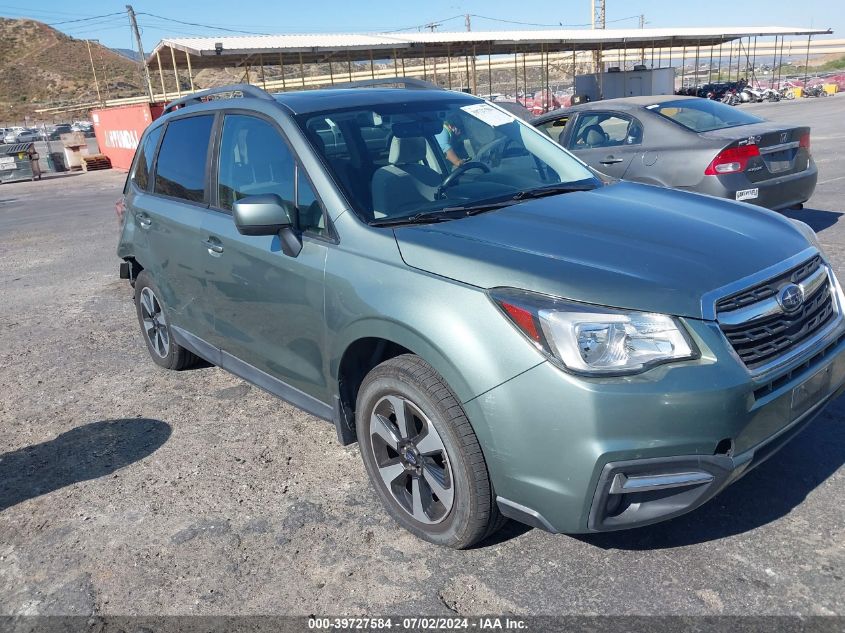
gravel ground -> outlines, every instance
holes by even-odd
[[[117,172],[96,172],[0,186],[0,294],[6,307],[0,333],[0,614],[484,614],[844,614],[845,577],[845,401],[837,401],[809,428],[771,460],[693,514],[659,525],[623,533],[581,537],[557,536],[511,524],[490,543],[458,553],[422,543],[395,526],[369,489],[357,449],[337,446],[333,428],[213,367],[178,373],[162,372],[147,358],[135,318],[129,285],[117,278],[115,201],[125,177]],[[845,223],[837,222],[845,205],[845,167],[840,159],[845,140],[845,97],[746,106],[773,120],[809,123],[813,128],[813,151],[822,173],[817,192],[806,210],[788,213],[814,226],[841,274],[845,271]]]

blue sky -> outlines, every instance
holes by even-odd
[[[148,52],[162,37],[173,36],[227,34],[222,30],[176,23],[162,18],[254,33],[313,32],[355,32],[412,29],[429,22],[443,21],[440,30],[464,30],[463,14],[472,13],[472,30],[496,30],[542,27],[513,24],[506,21],[532,23],[538,25],[583,25],[590,22],[590,0],[533,0],[527,3],[491,0],[428,0],[421,2],[351,0],[283,1],[239,0],[235,2],[182,0],[178,1],[138,1],[133,3],[143,34],[144,47]],[[702,2],[642,0],[607,0],[607,27],[637,27],[639,14],[645,14],[648,27],[695,26],[784,26],[832,28],[837,38],[845,38],[845,13],[842,9],[842,0],[706,0]],[[30,17],[51,24],[74,37],[98,39],[108,47],[135,48],[125,12],[126,0],[103,0],[75,5],[63,0],[0,0],[0,17]],[[105,14],[117,14],[95,19],[86,19]]]

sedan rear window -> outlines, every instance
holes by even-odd
[[[734,107],[713,100],[700,98],[691,98],[646,106],[647,109],[671,120],[694,132],[704,132],[763,122],[763,119],[739,110]]]

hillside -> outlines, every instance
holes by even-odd
[[[37,108],[64,104],[96,101],[97,97],[86,41],[72,38],[40,22],[22,19],[9,19],[0,17],[0,120],[0,125],[18,123],[26,116],[49,121],[51,117],[39,117],[33,112]],[[92,42],[91,51],[103,98],[135,95],[143,93],[138,64],[111,50]]]

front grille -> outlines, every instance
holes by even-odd
[[[753,369],[762,366],[787,354],[798,345],[809,339],[837,317],[830,283],[823,283],[810,296],[806,297],[803,306],[793,314],[782,312],[736,325],[719,324],[721,329],[740,358],[748,368]],[[821,267],[821,259],[817,256],[810,260],[754,287],[720,300],[717,304],[722,311],[737,307],[744,307],[775,296],[780,288],[787,283],[799,283]],[[748,301],[751,296],[760,297],[755,301]]]
[[[718,300],[716,304],[716,312],[722,312],[739,309],[776,295],[779,288],[788,283],[797,283],[806,278],[818,269],[822,263],[821,257],[817,255],[809,260],[792,268],[773,278],[751,287]]]

